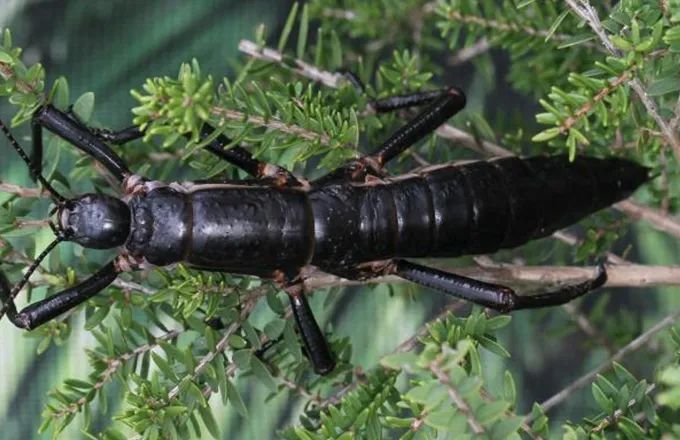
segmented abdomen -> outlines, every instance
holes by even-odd
[[[347,184],[328,185],[312,191],[309,195],[315,220],[315,242],[314,263],[323,267],[350,266],[359,262],[395,257],[454,256],[492,252],[502,248],[510,248],[549,234],[626,197],[647,179],[647,169],[627,160],[578,157],[571,163],[565,155],[522,159],[513,157],[426,169],[416,174],[401,176],[384,183],[355,185]]]

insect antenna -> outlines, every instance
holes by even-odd
[[[1,299],[3,304],[0,308],[0,317],[2,317],[6,311],[9,313],[15,309],[13,301],[20,291],[26,284],[31,276],[46,257],[54,248],[58,244],[66,238],[62,234],[50,221],[50,226],[57,236],[38,256],[31,264],[22,278],[8,293],[3,290]],[[2,120],[0,118],[0,128],[22,160],[25,162],[33,179],[41,184],[44,189],[49,193],[54,202],[58,205],[65,203],[66,199],[54,189],[50,183],[44,178]]]
[[[38,181],[50,194],[52,199],[59,205],[63,204],[67,200],[62,196],[60,195],[40,173],[23,149],[11,133],[3,121],[0,118],[0,128],[10,142],[10,143],[28,167],[33,179]]]

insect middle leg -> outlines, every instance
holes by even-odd
[[[228,162],[245,171],[252,176],[259,179],[265,179],[273,181],[284,186],[294,186],[299,183],[297,178],[286,169],[277,165],[267,163],[254,158],[245,148],[238,146],[227,147],[233,141],[221,134],[203,148],[219,158]],[[144,133],[136,126],[132,126],[116,131],[95,128],[91,131],[104,141],[117,145],[122,145],[130,141],[143,137]],[[215,129],[205,123],[201,129],[201,137],[206,138],[212,135]]]
[[[128,127],[117,131],[87,127],[72,111],[63,112],[50,105],[46,105],[37,110],[32,122],[33,151],[31,161],[36,170],[40,171],[43,153],[42,127],[46,128],[52,132],[65,139],[100,162],[120,181],[130,173],[127,167],[119,156],[108,147],[106,143],[121,145],[141,137],[145,134],[135,126]],[[241,147],[237,146],[226,148],[232,141],[223,135],[219,135],[205,147],[210,153],[242,169],[251,175],[259,179],[265,179],[281,186],[295,186],[300,184],[293,174],[284,168],[255,159],[248,151]],[[204,138],[213,134],[215,129],[204,123],[201,134]]]

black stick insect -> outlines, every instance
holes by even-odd
[[[504,248],[512,248],[551,233],[628,196],[649,178],[647,169],[626,159],[579,157],[570,162],[566,156],[519,158],[513,157],[426,168],[410,174],[389,177],[384,168],[389,161],[434,130],[464,107],[466,98],[461,90],[453,87],[370,101],[375,112],[387,112],[414,106],[426,107],[371,153],[350,162],[316,181],[307,181],[278,166],[259,161],[242,147],[225,148],[231,141],[222,135],[205,147],[216,156],[244,170],[254,178],[246,181],[154,182],[133,173],[108,144],[123,144],[143,135],[135,126],[118,132],[89,129],[74,116],[46,104],[33,114],[33,160],[29,158],[3,124],[1,128],[34,177],[48,192],[56,205],[53,211],[56,238],[28,269],[22,280],[10,290],[6,283],[0,288],[8,317],[16,326],[30,330],[79,305],[112,283],[121,272],[180,263],[200,269],[254,275],[271,279],[288,293],[301,337],[316,373],[327,374],[334,369],[335,359],[309,307],[302,285],[310,267],[351,279],[364,279],[385,275],[396,276],[502,312],[559,305],[572,300],[606,283],[606,270],[601,264],[592,279],[544,293],[521,297],[508,287],[486,283],[411,262],[404,258],[443,257],[488,253]],[[13,300],[44,257],[61,241],[72,241],[89,248],[118,248],[118,255],[85,281],[16,312]],[[121,186],[122,198],[101,194],[87,194],[70,199],[60,196],[41,174],[42,128],[53,132],[103,165]],[[205,137],[213,132],[212,127],[203,126]]]

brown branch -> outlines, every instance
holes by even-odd
[[[259,47],[256,43],[246,40],[241,40],[237,49],[253,58],[268,61],[287,66],[296,73],[312,80],[333,88],[337,88],[344,79],[341,74],[324,71],[299,59],[294,59],[290,61],[277,51],[266,47]]]
[[[627,70],[608,84],[609,85],[603,88],[590,100],[586,102],[575,112],[564,120],[560,126],[560,133],[564,133],[570,130],[578,121],[589,113],[596,104],[604,99],[630,78],[631,74],[630,70]]]
[[[471,150],[490,156],[504,157],[515,156],[515,154],[508,150],[492,142],[478,138],[469,133],[459,129],[449,124],[443,124],[434,132],[440,137],[451,141]]]
[[[317,142],[323,145],[328,145],[331,141],[330,137],[326,134],[314,132],[298,126],[287,124],[273,117],[266,119],[260,116],[252,115],[248,115],[239,111],[218,107],[214,107],[210,110],[212,114],[229,120],[250,123],[255,125],[269,128],[290,134],[311,142]]]
[[[112,379],[114,375],[127,361],[144,353],[150,351],[159,346],[160,342],[171,340],[179,336],[181,332],[180,330],[172,330],[154,339],[154,343],[147,343],[121,355],[106,359],[107,368],[98,376],[98,380],[91,388],[98,391],[108,382]],[[52,418],[60,418],[70,414],[78,413],[91,399],[86,395],[72,403],[49,415]]]
[[[11,79],[15,78],[15,86],[18,91],[24,94],[35,93],[39,96],[37,97],[44,99],[44,94],[36,92],[35,83],[32,84],[24,81],[24,80],[16,78],[15,71],[13,67],[9,63],[0,62],[0,76],[5,80]]]
[[[677,219],[652,208],[640,204],[630,199],[629,200],[625,200],[614,205],[616,209],[635,219],[639,219],[647,221],[652,226],[656,229],[678,238],[680,238],[680,220]]]
[[[521,26],[515,23],[489,19],[480,16],[463,14],[455,9],[447,13],[443,18],[468,25],[473,25],[487,29],[492,29],[504,32],[511,32],[525,34],[533,37],[548,38],[557,42],[572,40],[574,36],[563,34],[558,34],[547,30],[534,28],[530,26]],[[326,8],[321,12],[325,17],[341,19],[352,21],[356,19],[357,15],[355,11],[342,9],[330,8]],[[435,0],[424,5],[419,9],[425,14],[430,14],[436,12],[438,3]],[[592,45],[585,43],[584,46],[588,47],[592,47]]]
[[[554,41],[558,42],[567,41],[573,39],[573,35],[568,35],[553,33],[547,30],[534,28],[530,26],[521,26],[515,23],[502,21],[498,20],[488,19],[479,16],[462,14],[460,11],[452,10],[447,13],[445,18],[451,21],[457,22],[469,25],[473,25],[488,29],[492,29],[508,33],[511,32],[524,34],[532,37],[549,38]]]
[[[613,414],[603,419],[598,425],[591,429],[590,433],[595,434],[601,432],[610,426],[614,424],[624,415],[624,411],[617,409]],[[655,384],[651,384],[647,386],[644,394],[644,398],[655,390],[656,386]],[[632,407],[639,402],[632,398],[627,405],[627,409]]]
[[[560,230],[553,233],[552,237],[567,244],[571,246],[578,246],[583,242],[578,237],[564,230]],[[605,256],[608,262],[612,264],[631,264],[631,262],[611,252],[605,252]]]
[[[565,310],[572,320],[576,323],[583,333],[591,339],[596,341],[606,349],[610,354],[614,354],[614,346],[604,333],[601,332],[595,327],[584,313],[582,313],[575,304],[571,302],[562,305],[561,307]]]
[[[470,61],[480,55],[489,51],[492,46],[487,38],[482,38],[477,41],[471,45],[463,48],[459,50],[452,56],[448,60],[448,64],[453,67]]]
[[[179,382],[176,386],[172,388],[168,394],[168,401],[175,399],[179,393],[180,383],[187,379],[192,380],[199,376],[211,361],[228,347],[228,340],[241,326],[241,325],[248,317],[258,300],[264,296],[272,288],[268,285],[264,285],[250,291],[247,297],[243,300],[241,310],[238,319],[231,323],[224,332],[221,339],[217,343],[214,350],[207,353],[198,363],[193,372],[189,374]]]
[[[569,284],[591,278],[595,272],[596,267],[558,266],[533,266],[503,265],[499,267],[480,267],[476,266],[466,267],[444,268],[460,275],[475,278],[494,283],[535,283],[555,285]],[[607,266],[608,280],[605,287],[639,287],[680,285],[680,266],[653,266],[634,264],[616,265]],[[375,278],[364,281],[347,280],[331,275],[316,274],[305,281],[305,288],[310,290],[327,287],[352,286],[367,284],[390,283],[399,283],[406,282],[401,278],[394,276],[388,276]]]
[[[20,186],[15,184],[7,183],[0,181],[0,192],[8,193],[17,195],[21,197],[32,198],[48,198],[50,194],[38,188],[29,188]]]
[[[42,220],[20,219],[16,219],[13,223],[14,226],[19,229],[26,228],[39,228],[49,226],[49,220]]]

